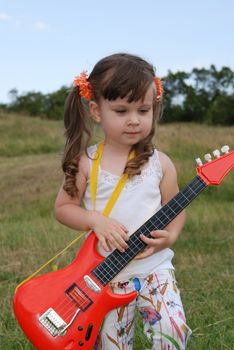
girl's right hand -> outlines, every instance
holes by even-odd
[[[124,252],[128,247],[126,242],[129,238],[128,234],[128,229],[123,225],[116,220],[105,216],[100,213],[96,211],[90,211],[92,227],[98,239],[101,246],[105,251],[110,252],[113,248],[117,248],[120,252]]]

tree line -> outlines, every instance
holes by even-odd
[[[199,69],[195,68],[190,72],[179,71],[175,73],[168,71],[168,74],[162,79],[164,87],[163,112],[162,122],[186,122],[191,121],[201,123],[227,125],[234,125],[234,73],[229,67],[222,67],[220,70],[216,69],[215,65],[211,65],[208,69],[204,68]],[[12,89],[9,93],[11,102],[6,105],[1,105],[5,110],[28,114],[33,117],[38,116],[56,120],[63,118],[64,104],[70,90],[69,86],[62,86],[59,90],[48,94],[32,91],[19,95],[17,89]]]

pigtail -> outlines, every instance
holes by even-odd
[[[76,185],[76,175],[79,170],[78,168],[79,162],[80,157],[84,150],[86,151],[88,145],[92,136],[91,133],[91,128],[89,124],[89,118],[87,118],[87,113],[85,103],[80,95],[80,90],[79,86],[75,86],[72,90],[66,101],[64,115],[64,121],[66,141],[62,161],[62,168],[65,175],[65,180],[63,188],[71,197],[75,197],[78,193],[78,189]]]

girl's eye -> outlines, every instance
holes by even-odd
[[[115,112],[119,114],[122,114],[126,112],[126,110],[116,110]]]
[[[141,109],[143,110],[140,110],[140,113],[144,114],[148,112],[150,110],[146,109],[148,110],[144,109]]]

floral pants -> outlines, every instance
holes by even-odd
[[[112,283],[111,287],[115,293],[122,294],[128,293],[136,289],[139,293],[136,299],[129,304],[113,310],[107,314],[95,344],[94,350],[133,350],[134,318],[136,308],[143,319],[144,332],[148,338],[152,343],[152,350],[182,350],[186,349],[186,344],[191,331],[186,323],[179,290],[177,287],[173,270],[162,270],[151,274],[145,278],[133,278],[128,281]]]

